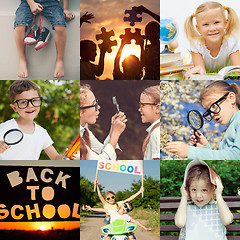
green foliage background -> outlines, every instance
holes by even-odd
[[[70,146],[71,143],[76,137],[79,133],[80,115],[80,82],[77,80],[34,80],[32,81],[40,87],[41,94],[43,98],[43,103],[40,112],[34,121],[41,126],[47,130],[50,136],[54,142],[54,146],[59,154],[63,154],[66,148]],[[10,101],[8,97],[9,90],[10,85],[15,81],[9,80],[0,81],[0,90],[1,94],[0,109],[0,123],[4,122],[12,118],[17,118],[18,114],[14,112],[10,106]],[[40,159],[49,159],[43,150]]]
[[[131,201],[135,209],[140,207],[145,209],[149,208],[151,209],[158,210],[160,206],[160,181],[156,180],[151,177],[144,177],[144,187],[145,189],[144,194],[144,198],[140,195],[133,200]],[[95,206],[96,204],[100,202],[100,200],[98,196],[98,194],[93,191],[94,187],[94,184],[84,177],[80,177],[80,206],[85,205]],[[126,199],[128,198],[140,190],[142,183],[141,179],[138,181],[133,181],[130,190],[118,191],[116,194],[117,201],[121,201]],[[99,185],[100,188],[103,196],[104,196],[103,186]]]
[[[161,179],[160,177],[161,190],[160,195],[163,197],[177,196],[181,196],[180,189],[184,179],[184,175],[187,164],[191,161],[179,160],[160,160],[160,173]],[[236,160],[209,160],[205,161],[220,177],[222,181],[224,187],[223,192],[223,196],[238,196],[238,190],[240,186],[239,184],[240,180],[239,174],[240,170],[240,161]]]

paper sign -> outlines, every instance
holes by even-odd
[[[114,172],[131,174],[138,175],[142,175],[143,173],[143,161],[141,160],[114,160],[116,161],[110,160],[99,160],[98,163],[97,169],[100,170],[109,171]]]

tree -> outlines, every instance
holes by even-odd
[[[160,181],[161,187],[161,196],[167,197],[174,196],[181,196],[180,188],[183,183],[185,170],[187,165],[190,161],[181,160],[183,161],[175,160],[171,161],[167,160],[162,160],[160,163],[161,173],[161,177]],[[223,192],[223,196],[237,196],[239,187],[239,179],[240,163],[239,161],[223,160],[208,160],[210,161],[205,161],[220,177],[224,187]]]
[[[97,202],[100,202],[100,200],[96,192],[92,191],[94,190],[94,183],[91,182],[83,176],[80,176],[80,206],[85,205],[90,205],[91,207],[95,206]],[[102,189],[101,185],[99,185],[100,189]]]
[[[165,151],[163,147],[166,142],[173,140],[183,141],[190,144],[191,129],[188,125],[186,118],[188,111],[195,109],[201,112],[205,111],[201,106],[199,101],[200,91],[210,84],[212,81],[189,81],[181,80],[179,81],[161,81],[160,84],[161,93],[160,97],[161,109],[160,113],[161,121],[161,131],[160,135],[161,143],[161,159],[179,159],[179,157]],[[202,129],[201,129],[211,145],[212,149],[218,149],[218,146],[226,128],[221,126],[217,123],[212,122],[205,122]]]

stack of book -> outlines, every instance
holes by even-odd
[[[181,53],[179,52],[175,52],[177,53],[164,54],[160,54],[160,76],[165,75],[167,75],[180,72],[186,69],[192,68],[193,66],[193,64],[183,64],[183,60],[181,57]]]

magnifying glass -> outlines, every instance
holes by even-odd
[[[23,134],[21,130],[17,129],[12,129],[8,130],[4,135],[3,138],[4,142],[8,145],[13,145],[17,144],[22,141],[23,138]]]
[[[196,134],[196,131],[202,128],[203,124],[203,118],[200,112],[196,110],[192,110],[188,112],[187,116],[187,120],[190,126],[194,131],[194,134],[197,138]],[[196,144],[193,145],[196,146]]]

